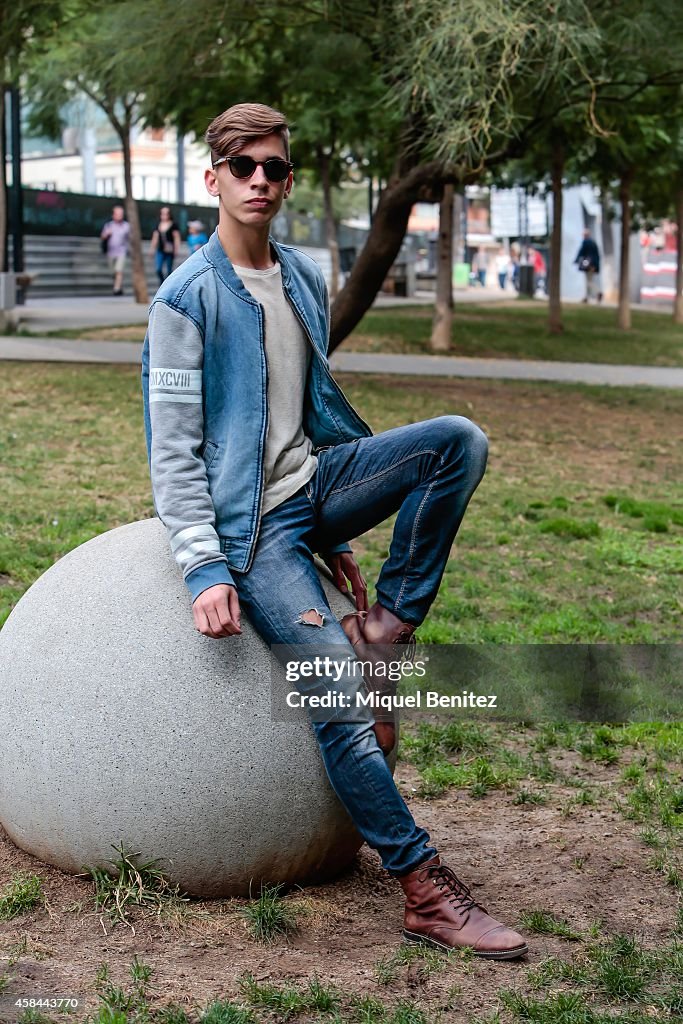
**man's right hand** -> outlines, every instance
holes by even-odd
[[[233,585],[219,584],[205,589],[194,601],[192,607],[194,623],[197,630],[203,634],[216,639],[233,635],[241,635],[240,616],[241,616],[237,590]]]

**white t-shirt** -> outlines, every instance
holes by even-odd
[[[306,380],[311,357],[311,344],[283,292],[280,263],[272,267],[263,270],[233,266],[252,296],[261,304],[264,314],[265,344],[268,372],[268,429],[265,448],[263,514],[278,506],[312,478],[317,468],[317,459],[312,453],[312,443],[303,431],[303,404]]]

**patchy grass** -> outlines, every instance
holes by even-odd
[[[400,975],[402,970],[407,967],[414,967],[416,979],[420,982],[426,981],[434,974],[455,966],[467,967],[473,955],[470,949],[465,948],[446,954],[426,946],[415,944],[403,944],[396,951],[380,959],[375,968],[375,977],[378,983],[383,986],[393,984]]]
[[[118,855],[112,862],[108,871],[94,866],[85,869],[94,883],[95,904],[98,911],[104,911],[113,925],[121,923],[131,926],[130,912],[134,908],[141,908],[145,911],[159,914],[163,911],[176,910],[186,898],[181,895],[178,886],[170,885],[159,865],[158,859],[137,863],[139,855],[127,850],[122,843],[113,847]]]
[[[525,929],[536,934],[551,935],[570,940],[578,941],[582,938],[581,934],[571,927],[568,922],[547,911],[525,911],[520,914],[520,922]]]
[[[612,309],[566,305],[563,312],[564,333],[559,336],[550,334],[547,325],[547,305],[517,300],[508,303],[456,304],[452,334],[452,355],[494,357],[665,366],[683,366],[683,329],[664,313],[633,311],[633,328],[629,331],[620,331],[616,324],[616,312]],[[409,308],[373,310],[368,313],[343,345],[345,351],[428,353],[433,311],[430,307],[414,306]]]
[[[23,872],[18,872],[4,888],[0,893],[0,921],[9,921],[18,916],[29,912],[42,905],[44,901],[41,877]]]
[[[481,961],[466,949],[445,956],[432,949],[400,943],[400,894],[366,852],[360,869],[308,896],[283,899],[298,913],[301,902],[324,903],[331,912],[302,914],[298,932],[276,934],[266,947],[245,940],[243,900],[204,901],[198,911],[177,916],[133,915],[135,927],[103,935],[96,916],[72,902],[89,884],[46,867],[50,914],[39,914],[28,935],[19,917],[0,931],[0,986],[4,1002],[28,993],[25,979],[33,970],[54,972],[50,994],[80,993],[78,1018],[93,1024],[274,1024],[442,1024],[449,1019],[506,1024],[536,1020],[546,1024],[589,1021],[593,1024],[667,1024],[681,1014],[679,975],[683,969],[683,906],[672,876],[683,874],[680,840],[683,828],[683,723],[593,726],[558,721],[541,727],[451,720],[407,726],[396,774],[402,791],[413,794],[430,767],[450,765],[454,773],[437,797],[413,809],[433,834],[452,835],[448,859],[494,914],[529,937],[530,959],[502,965]],[[52,1024],[65,1018],[54,1011],[26,1010],[25,1021]],[[545,803],[539,805],[527,797],[541,787]],[[479,828],[474,844],[461,823]],[[616,760],[599,756],[603,746],[616,754]],[[517,828],[519,835],[508,846],[507,836]],[[477,800],[476,785],[489,787]],[[93,982],[94,965],[105,959]]]
[[[292,1015],[299,1015],[306,1012],[317,1011],[321,1013],[327,1013],[335,1011],[341,1003],[341,994],[332,986],[324,986],[315,975],[305,986],[280,986],[270,983],[258,983],[251,974],[247,974],[240,981],[241,991],[250,1005],[276,1011],[279,1017],[285,1020]]]
[[[297,915],[294,909],[282,896],[283,885],[268,886],[263,884],[258,898],[250,902],[243,910],[244,916],[248,923],[250,934],[259,942],[268,943],[279,937],[297,933],[298,927]]]

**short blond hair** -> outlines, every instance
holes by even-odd
[[[212,164],[221,157],[237,155],[242,148],[250,142],[273,133],[280,135],[284,144],[286,159],[290,156],[288,122],[282,113],[266,105],[257,103],[240,103],[232,106],[213,119],[207,129],[204,138],[211,151]]]

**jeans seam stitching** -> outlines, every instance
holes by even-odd
[[[414,458],[427,454],[433,455],[439,457],[442,463],[444,458],[436,451],[429,449],[414,453],[404,458],[373,475],[335,489],[329,492],[325,500],[327,500],[334,495],[355,487],[362,485],[377,479]]]
[[[415,540],[420,518],[424,507],[437,480],[434,480],[429,486],[418,508],[412,532],[408,563],[394,606],[395,611],[399,608],[407,582],[407,574],[412,565],[415,544]],[[443,467],[444,457],[440,456],[440,465],[437,475]]]

